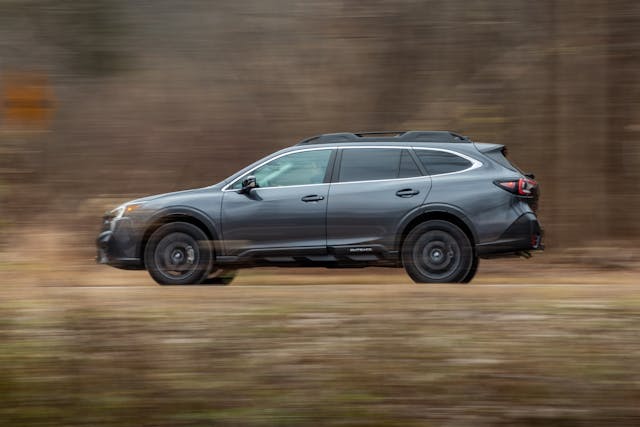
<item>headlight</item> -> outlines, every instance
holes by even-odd
[[[130,204],[125,204],[121,205],[113,210],[111,212],[114,218],[120,218],[124,216],[129,214],[137,209],[142,206],[142,203],[134,203]]]

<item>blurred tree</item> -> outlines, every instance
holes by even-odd
[[[508,144],[513,161],[537,175],[542,185],[541,215],[552,246],[570,246],[609,238],[640,238],[640,224],[634,219],[640,187],[640,83],[636,75],[640,64],[640,48],[635,41],[640,23],[640,3],[632,0],[511,0],[374,0],[367,2],[352,0],[257,0],[212,2],[203,0],[95,0],[0,0],[0,74],[9,69],[34,69],[49,73],[56,97],[54,132],[33,145],[45,148],[47,166],[36,170],[49,187],[40,199],[51,200],[50,193],[78,199],[101,193],[150,193],[210,184],[257,158],[308,135],[332,131],[398,129],[453,129],[477,140]]]
[[[125,62],[125,50],[121,41],[125,33],[125,28],[122,18],[122,2],[118,0],[34,0],[30,1],[12,0],[1,0],[0,5],[0,24],[15,34],[32,35],[36,40],[25,37],[14,40],[13,51],[24,59],[32,59],[16,68],[51,66],[64,64],[68,72],[78,75],[93,76],[105,76],[122,69]],[[50,55],[45,57],[54,63],[43,64],[30,57],[30,49],[49,51]],[[11,58],[12,62],[19,58]]]

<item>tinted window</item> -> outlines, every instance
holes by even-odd
[[[422,175],[411,155],[408,150],[402,150],[401,158],[400,163],[400,171],[398,177],[403,178],[419,176]]]
[[[340,167],[339,178],[340,182],[360,181],[390,179],[403,178],[417,176],[421,175],[415,163],[407,150],[367,148],[368,149],[344,149],[342,152],[342,158]]]
[[[240,189],[242,185],[242,181],[247,175],[255,175],[258,187],[274,187],[296,185],[319,184],[323,182],[331,154],[331,150],[316,150],[300,152],[285,155],[269,162],[244,176],[236,182],[231,188],[236,189]]]
[[[415,150],[415,151],[426,170],[431,175],[435,175],[456,172],[469,168],[472,164],[471,162],[457,155],[450,153],[441,151],[429,150]]]

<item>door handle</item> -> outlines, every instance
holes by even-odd
[[[395,193],[397,195],[396,196],[405,198],[412,197],[418,194],[419,194],[419,190],[416,190],[409,188],[405,189],[399,190]]]
[[[309,195],[301,198],[302,201],[305,202],[315,202],[319,201],[324,200],[324,196],[320,195]]]

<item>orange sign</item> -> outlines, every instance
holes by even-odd
[[[36,73],[12,73],[0,75],[0,126],[9,128],[20,127],[36,127],[41,128],[47,126],[51,118],[53,107],[53,95],[45,75]]]

